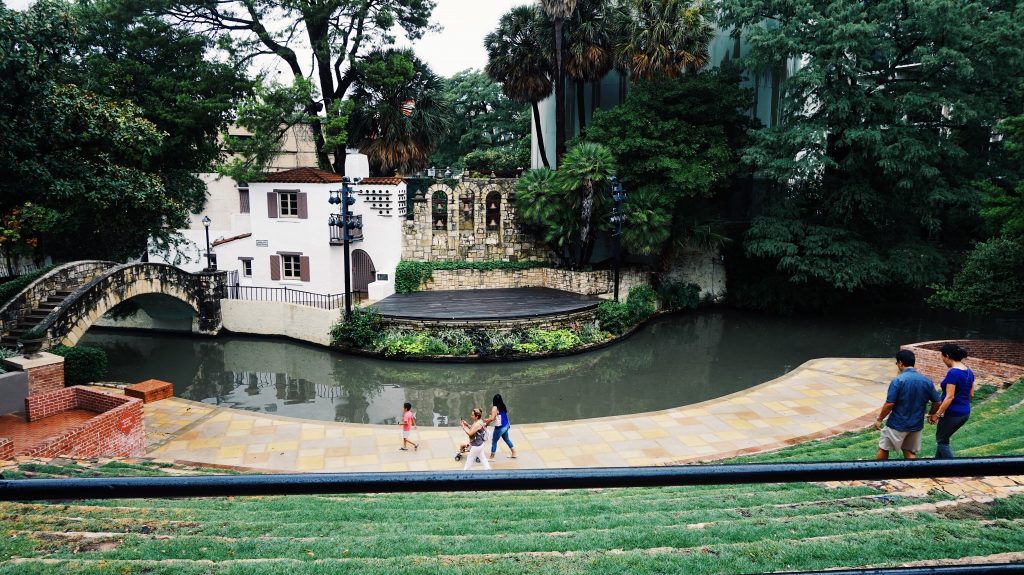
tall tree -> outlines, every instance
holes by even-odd
[[[586,136],[587,141],[606,145],[618,161],[618,175],[630,194],[626,207],[629,220],[623,231],[623,243],[631,253],[657,256],[663,267],[668,266],[678,248],[694,244],[707,244],[718,232],[721,209],[740,164],[740,155],[753,122],[745,112],[752,104],[752,92],[740,87],[741,76],[737,68],[707,69],[677,78],[662,78],[636,82],[623,105],[596,113]]]
[[[616,172],[615,160],[608,148],[603,145],[591,142],[580,142],[564,156],[559,171],[566,194],[580,194],[580,203],[579,252],[576,258],[577,263],[584,264],[589,261],[593,250],[595,231],[593,224],[597,188],[603,189],[610,179]]]
[[[597,107],[600,96],[599,88],[601,79],[612,69],[615,61],[613,39],[618,23],[616,16],[621,12],[615,9],[613,3],[605,0],[581,0],[569,23],[566,40],[565,74],[575,82],[576,91],[578,124],[581,132],[585,129],[586,123],[585,97],[584,88],[586,82],[593,82],[595,89],[593,95],[593,106]]]
[[[355,103],[349,123],[349,139],[366,154],[377,173],[388,175],[394,172],[411,173],[426,166],[428,158],[448,132],[450,117],[450,109],[441,89],[441,80],[409,50],[390,49],[371,53],[355,66],[356,83],[352,99]]]
[[[444,96],[452,108],[452,128],[429,160],[432,166],[449,167],[462,166],[464,157],[470,152],[514,145],[529,140],[530,128],[530,108],[525,104],[513,101],[502,93],[502,86],[482,72],[475,70],[464,70],[443,81]]]
[[[706,0],[623,0],[622,8],[627,16],[621,20],[623,27],[620,33],[622,40],[616,48],[622,68],[628,71],[632,78],[677,77],[689,71],[694,71],[706,64],[708,57],[708,46],[715,33],[711,21],[713,10],[712,3]]]
[[[875,0],[870,2],[781,0],[727,0],[721,4],[721,25],[742,28],[751,48],[745,62],[754,69],[782,69],[795,58],[803,64],[785,81],[780,125],[756,132],[745,159],[774,184],[746,235],[745,248],[749,257],[768,262],[791,284],[835,290],[917,288],[942,279],[948,266],[945,254],[959,234],[951,219],[972,211],[978,196],[970,182],[986,168],[987,142],[996,119],[1020,112],[1024,69],[1024,14],[1020,1]]]
[[[546,153],[539,111],[538,102],[551,94],[553,71],[542,36],[542,17],[534,6],[518,6],[502,16],[496,29],[485,37],[484,44],[488,54],[488,61],[485,70],[490,77],[501,84],[503,92],[513,101],[530,103],[533,110],[534,125],[542,163],[546,167],[550,166]]]
[[[328,0],[313,2],[302,0],[170,0],[170,7],[162,8],[158,2],[156,9],[172,16],[190,29],[205,31],[215,35],[229,35],[233,40],[232,48],[246,60],[270,55],[296,79],[312,79],[318,89],[307,103],[307,111],[318,160],[322,168],[343,171],[345,150],[343,144],[325,134],[324,115],[344,111],[340,104],[356,80],[356,65],[368,52],[394,44],[393,30],[398,27],[410,41],[418,39],[430,28],[429,19],[435,5],[434,0]],[[302,54],[306,49],[312,53],[311,67],[305,69]]]
[[[554,35],[555,78],[556,136],[556,158],[560,159],[565,152],[566,139],[565,120],[565,75],[563,41],[563,31],[565,20],[571,17],[576,8],[577,0],[539,0],[545,13],[552,22]]]
[[[75,48],[82,44],[80,19],[71,5],[57,0],[39,0],[22,13],[0,7],[0,87],[5,95],[0,101],[0,209],[6,229],[15,221],[26,244],[30,238],[42,253],[61,258],[102,258],[123,260],[138,255],[149,237],[161,242],[173,242],[176,229],[186,226],[190,208],[204,197],[175,195],[172,190],[185,188],[175,186],[159,158],[165,137],[136,105],[93,93],[81,87],[83,57]]]

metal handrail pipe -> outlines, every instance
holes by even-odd
[[[533,490],[680,486],[928,478],[1024,475],[1024,457],[991,457],[942,460],[825,462],[564,469],[497,470],[486,472],[451,471],[447,472],[275,474],[149,477],[0,480],[0,501],[246,496],[318,494]]]
[[[994,563],[988,564],[906,567],[861,569],[847,569],[792,572],[776,572],[771,575],[1003,575],[1024,573],[1024,563]]]

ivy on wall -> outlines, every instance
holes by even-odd
[[[400,293],[410,293],[419,291],[421,284],[430,279],[434,270],[476,270],[480,271],[503,270],[521,270],[550,267],[554,267],[552,263],[541,261],[509,261],[499,260],[478,262],[452,261],[432,262],[409,260],[401,260],[396,267],[395,278],[395,292]]]

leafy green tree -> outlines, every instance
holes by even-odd
[[[221,37],[243,61],[269,55],[295,79],[311,79],[318,89],[306,103],[306,112],[312,117],[309,126],[321,168],[343,172],[345,151],[343,141],[325,132],[324,113],[344,113],[337,102],[343,100],[356,81],[359,62],[368,54],[394,44],[396,34],[400,33],[413,42],[431,28],[429,19],[436,3],[432,0],[326,0],[317,2],[257,0],[149,0],[155,13],[168,15],[186,29],[199,29]],[[303,54],[308,51],[312,56],[309,66]]]
[[[539,111],[538,102],[549,96],[553,87],[551,62],[547,56],[543,37],[543,17],[535,6],[518,6],[501,17],[498,27],[485,37],[484,44],[488,54],[488,61],[485,70],[489,77],[501,84],[503,93],[515,102],[530,103],[533,110],[534,126],[543,167],[551,167],[546,154]]]
[[[743,111],[751,106],[752,94],[739,86],[740,76],[736,68],[706,69],[695,75],[639,81],[632,88],[624,103],[613,109],[596,113],[585,140],[605,145],[617,160],[618,174],[629,194],[626,209],[629,220],[623,231],[623,244],[631,253],[660,256],[663,266],[670,261],[674,250],[689,243],[714,243],[722,239],[717,224],[721,204],[730,192],[730,184],[740,165],[740,153],[753,122]]]
[[[584,86],[586,82],[592,82],[595,90],[592,101],[599,102],[600,81],[613,67],[615,60],[613,36],[618,32],[620,11],[616,10],[614,3],[603,0],[580,0],[568,24],[566,35],[565,71],[567,76],[576,83],[577,112],[578,122],[581,132],[585,129],[586,119]]]
[[[936,286],[936,291],[929,299],[930,304],[974,313],[1015,312],[1024,310],[1024,242],[1019,238],[996,237],[977,245],[966,257],[962,268],[956,274],[950,287]]]
[[[578,234],[579,227],[578,206],[573,204],[574,197],[563,192],[563,187],[555,171],[548,168],[538,168],[527,171],[516,183],[518,214],[521,218],[524,229],[542,239],[552,252],[560,258],[560,263],[566,267],[574,267],[571,255],[577,253],[577,245],[574,241]]]
[[[511,151],[514,146],[524,141],[528,144],[530,134],[529,107],[513,101],[502,93],[501,86],[482,72],[475,70],[465,70],[443,81],[444,97],[451,107],[451,129],[429,161],[432,166],[459,168],[464,166],[463,157],[472,152],[500,148],[504,151]],[[515,167],[525,167],[525,163]]]
[[[725,0],[721,5],[721,26],[741,28],[751,49],[744,61],[752,70],[781,70],[795,58],[802,63],[784,83],[780,125],[755,132],[745,158],[770,184],[743,244],[748,257],[769,262],[787,283],[831,291],[914,289],[942,279],[947,268],[946,250],[963,247],[952,243],[959,233],[950,222],[975,208],[977,194],[971,183],[984,170],[988,136],[997,119],[1020,111],[1022,97],[1020,78],[1024,69],[1024,22],[1019,1],[878,0],[870,2],[775,0]]]
[[[8,223],[17,212],[21,233],[36,239],[39,251],[62,259],[83,257],[121,259],[138,256],[149,238],[161,243],[173,242],[176,228],[185,227],[191,206],[188,183],[173,182],[176,172],[162,171],[166,164],[156,157],[163,151],[165,137],[139,106],[91,92],[81,86],[83,57],[75,50],[82,45],[80,17],[71,5],[54,0],[39,0],[23,13],[0,8],[0,87],[5,95],[0,101],[0,209]]]
[[[410,173],[427,166],[427,159],[447,133],[450,120],[450,109],[441,90],[441,80],[409,50],[392,50],[373,52],[355,66],[357,79],[352,99],[355,103],[349,123],[349,139],[367,155],[376,172],[389,175],[396,170],[403,173]],[[403,103],[413,103],[414,109],[403,108]]]
[[[603,189],[610,179],[616,172],[615,160],[607,147],[591,142],[581,142],[572,148],[563,158],[558,173],[562,183],[563,193],[568,196],[580,195],[579,222],[579,252],[576,257],[577,266],[584,264],[589,260],[592,253],[594,241],[594,227],[595,202],[604,196],[596,196],[597,188]]]

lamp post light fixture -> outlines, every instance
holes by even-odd
[[[211,248],[209,230],[212,221],[209,217],[204,215],[201,221],[204,226],[205,230],[206,246],[207,271],[211,270],[213,266],[211,256]]]
[[[350,230],[362,228],[362,223],[353,216],[350,211],[350,206],[356,203],[356,199],[352,192],[350,185],[354,181],[348,177],[344,177],[341,190],[330,190],[328,202],[332,205],[340,205],[341,210],[339,214],[330,214],[328,223],[332,228],[332,239],[334,239],[334,228],[338,225],[341,229],[341,240],[344,250],[344,264],[345,306],[346,316],[350,315],[352,306],[351,281],[350,246],[353,239]]]
[[[444,173],[444,179],[449,181],[452,177],[453,173],[450,168],[451,167],[447,167]]]
[[[621,263],[621,247],[622,225],[627,221],[627,217],[624,211],[623,205],[626,199],[627,195],[621,183],[614,175],[610,180],[612,185],[612,199],[614,203],[613,214],[609,221],[616,226],[616,230],[614,234],[615,240],[614,298],[615,302],[619,300],[620,271]]]

